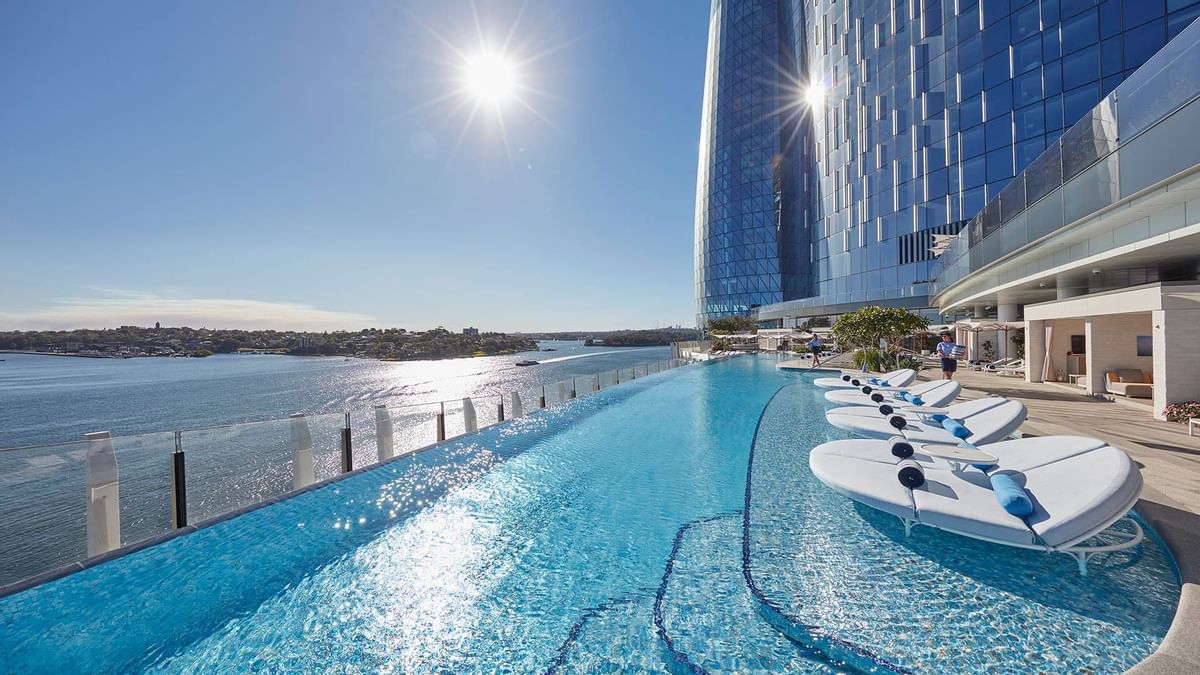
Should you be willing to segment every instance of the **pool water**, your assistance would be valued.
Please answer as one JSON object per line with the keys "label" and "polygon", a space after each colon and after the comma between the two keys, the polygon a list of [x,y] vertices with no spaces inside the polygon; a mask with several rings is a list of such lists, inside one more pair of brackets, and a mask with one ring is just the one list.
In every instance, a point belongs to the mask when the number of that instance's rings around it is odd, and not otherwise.
{"label": "pool water", "polygon": [[821,419],[827,405],[807,375],[777,372],[770,358],[743,357],[658,374],[438,447],[0,600],[0,655],[6,667],[22,672],[131,671],[193,672],[222,670],[388,672],[913,672],[978,672],[1016,669],[1122,671],[1154,650],[1173,617],[1180,589],[1173,566],[1157,539],[1150,538],[1133,552],[1097,558],[1083,579],[1069,557],[991,545],[920,527],[906,538],[898,520],[856,506],[818,483],[808,471],[807,451],[820,442],[844,436]]}

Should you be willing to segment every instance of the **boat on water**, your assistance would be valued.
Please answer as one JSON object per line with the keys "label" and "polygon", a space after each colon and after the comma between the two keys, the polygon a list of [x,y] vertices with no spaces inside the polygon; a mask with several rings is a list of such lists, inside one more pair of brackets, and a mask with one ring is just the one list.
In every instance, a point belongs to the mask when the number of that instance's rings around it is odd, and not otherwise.
{"label": "boat on water", "polygon": [[514,365],[521,366],[531,366],[540,364],[535,360],[523,360],[518,362]]}

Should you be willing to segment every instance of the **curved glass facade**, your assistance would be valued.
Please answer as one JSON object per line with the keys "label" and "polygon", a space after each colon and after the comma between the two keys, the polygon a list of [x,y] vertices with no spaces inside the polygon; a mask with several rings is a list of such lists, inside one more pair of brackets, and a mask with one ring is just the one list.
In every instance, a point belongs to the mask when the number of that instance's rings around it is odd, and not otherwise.
{"label": "curved glass facade", "polygon": [[[955,233],[1064,132],[1200,13],[1200,0],[795,0],[796,7],[775,7],[784,30],[803,42],[785,53],[797,55],[801,82],[822,84],[823,100],[810,97],[810,114],[778,117],[799,120],[800,136],[811,137],[811,154],[782,153],[783,162],[806,160],[793,172],[811,177],[806,205],[783,212],[777,222],[779,238],[808,239],[804,270],[809,279],[780,286],[781,299],[759,311],[760,319],[785,319],[834,313],[869,303],[928,308],[928,284],[936,273],[931,251],[934,233]],[[697,293],[700,315],[707,314],[706,291],[724,283],[699,264],[710,245],[700,226],[713,220],[697,208]],[[724,73],[723,55],[737,50],[729,32],[710,31],[709,78]],[[705,132],[722,118],[727,101],[706,88]],[[719,143],[702,143],[700,203],[712,198],[713,184],[704,180],[706,157],[723,149]],[[738,0],[714,0],[713,19],[735,7],[764,4]],[[763,88],[758,79],[742,84]],[[775,84],[764,96],[779,94]]]}
{"label": "curved glass facade", "polygon": [[810,293],[809,238],[804,210],[807,201],[804,180],[805,137],[801,132],[795,101],[804,45],[794,32],[799,10],[797,3],[777,0],[714,0],[711,13],[702,123],[696,211],[695,270],[698,324],[715,317],[747,313],[750,309]]}

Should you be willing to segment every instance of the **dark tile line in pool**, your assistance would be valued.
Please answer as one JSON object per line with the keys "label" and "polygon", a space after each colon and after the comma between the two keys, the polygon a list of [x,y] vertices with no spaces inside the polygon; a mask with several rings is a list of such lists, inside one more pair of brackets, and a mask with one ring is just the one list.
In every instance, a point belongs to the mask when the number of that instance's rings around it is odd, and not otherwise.
{"label": "dark tile line in pool", "polygon": [[[570,628],[567,636],[557,649],[555,657],[545,671],[545,675],[555,675],[561,671],[572,648],[577,644],[579,636],[588,621],[615,607],[622,605],[636,602],[639,598],[635,595],[608,599],[596,606],[585,609],[580,617]],[[650,589],[640,589],[648,594]]]}
{"label": "dark tile line in pool", "polygon": [[831,660],[841,660],[851,664],[862,664],[869,669],[883,668],[898,675],[912,675],[912,671],[893,663],[854,643],[827,632],[819,626],[807,624],[788,614],[776,603],[766,596],[754,579],[750,563],[750,516],[751,512],[754,454],[763,421],[774,400],[786,389],[803,385],[795,383],[782,386],[775,392],[764,407],[757,422],[748,457],[744,501],[742,512],[742,572],[747,586],[756,602],[757,609],[772,626],[779,630],[789,639],[822,653],[827,657],[834,656]]}
{"label": "dark tile line in pool", "polygon": [[662,611],[662,606],[669,581],[684,537],[688,531],[697,526],[731,516],[739,515],[741,511],[730,511],[700,518],[687,522],[678,529],[673,539],[672,548],[668,556],[660,585],[656,591],[653,612],[653,621],[659,638],[665,648],[672,672],[679,670],[699,675],[708,672],[702,667],[694,662],[684,653],[675,648],[673,640],[666,631]]}

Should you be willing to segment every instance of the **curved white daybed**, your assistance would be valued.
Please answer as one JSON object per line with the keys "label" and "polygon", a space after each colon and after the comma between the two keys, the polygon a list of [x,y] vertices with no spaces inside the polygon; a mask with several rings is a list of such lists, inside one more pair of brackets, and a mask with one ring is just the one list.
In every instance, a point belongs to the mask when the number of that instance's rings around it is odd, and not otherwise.
{"label": "curved white daybed", "polygon": [[[864,373],[846,373],[840,377],[817,378],[814,382],[816,386],[824,388],[851,388],[856,389],[866,384],[884,387],[906,387],[916,379],[917,373],[911,369],[898,369],[878,376],[874,376]],[[877,384],[870,382],[874,379]]]}
{"label": "curved white daybed", "polygon": [[[908,389],[876,388],[866,385],[857,390],[843,388],[835,389],[825,392],[824,396],[828,401],[844,405],[865,406],[875,406],[885,402],[895,405],[918,405],[900,397],[906,393],[919,398],[923,406],[941,407],[949,404],[957,397],[961,390],[959,383],[949,380],[935,380],[916,385]],[[863,388],[870,389],[869,393],[864,393]]]}
{"label": "curved white daybed", "polygon": [[963,435],[956,435],[947,429],[947,424],[929,415],[912,413],[901,409],[886,415],[877,408],[867,406],[836,408],[826,414],[827,421],[837,427],[865,437],[886,439],[900,432],[912,442],[956,445],[963,442],[978,445],[999,441],[1016,431],[1026,418],[1027,412],[1022,402],[996,397],[990,397],[948,406],[942,414],[964,427]]}
{"label": "curved white daybed", "polygon": [[[1131,531],[1112,532],[1118,543],[1088,546],[1082,543],[1121,520],[1139,499],[1143,485],[1140,471],[1125,453],[1098,440],[1078,437],[1039,437],[991,444],[978,448],[998,458],[996,465],[985,470],[971,467],[957,471],[922,460],[919,448],[907,461],[892,457],[886,441],[838,441],[815,447],[810,454],[810,466],[815,475],[830,488],[868,506],[900,517],[909,532],[913,524],[922,524],[974,538],[1012,546],[1065,553],[1075,557],[1081,574],[1087,575],[1086,563],[1092,555],[1131,547],[1142,541],[1143,531],[1133,519]],[[992,485],[997,473],[1006,476],[1022,488],[1029,501],[1028,515],[1018,517],[1002,506]],[[900,471],[909,471],[905,478],[912,487],[901,483]],[[921,478],[913,480],[915,466]]]}

